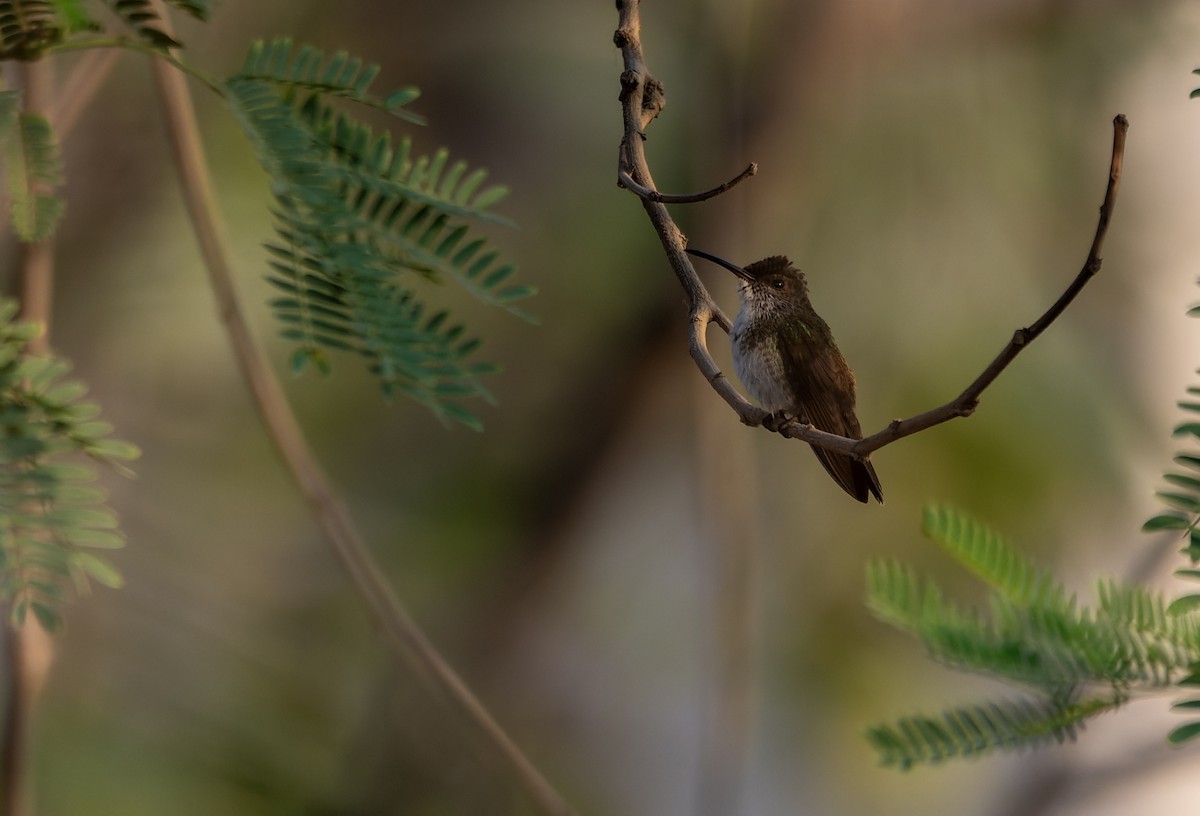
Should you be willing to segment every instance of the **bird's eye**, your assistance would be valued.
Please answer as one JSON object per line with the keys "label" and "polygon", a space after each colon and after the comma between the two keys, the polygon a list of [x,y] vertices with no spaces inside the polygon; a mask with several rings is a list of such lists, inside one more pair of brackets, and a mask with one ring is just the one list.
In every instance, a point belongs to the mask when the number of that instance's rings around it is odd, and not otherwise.
{"label": "bird's eye", "polygon": [[781,278],[776,278],[771,281],[771,285],[774,289],[778,290],[782,290],[784,287],[784,282]]}

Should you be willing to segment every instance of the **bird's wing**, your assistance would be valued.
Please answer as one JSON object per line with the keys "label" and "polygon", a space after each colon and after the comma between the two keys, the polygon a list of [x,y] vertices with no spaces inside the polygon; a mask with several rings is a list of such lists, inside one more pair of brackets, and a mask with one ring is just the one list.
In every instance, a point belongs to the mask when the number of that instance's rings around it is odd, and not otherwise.
{"label": "bird's wing", "polygon": [[[855,385],[853,375],[840,352],[831,341],[820,351],[814,351],[812,347],[801,344],[784,350],[790,357],[787,364],[805,376],[797,377],[795,383],[797,407],[804,418],[817,429],[854,439],[862,438],[861,428],[855,413]],[[882,503],[882,489],[872,463],[813,445],[813,451],[829,475],[850,495],[863,502],[872,494]]]}

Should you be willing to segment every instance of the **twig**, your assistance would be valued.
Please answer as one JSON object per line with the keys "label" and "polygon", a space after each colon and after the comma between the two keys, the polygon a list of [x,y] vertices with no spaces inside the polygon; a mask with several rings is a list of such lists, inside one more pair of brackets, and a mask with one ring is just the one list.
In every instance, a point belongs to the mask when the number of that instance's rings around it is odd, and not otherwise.
{"label": "twig", "polygon": [[700,281],[683,250],[687,242],[663,204],[664,196],[656,191],[644,152],[644,129],[665,106],[661,84],[650,75],[645,63],[640,36],[639,0],[618,0],[619,24],[613,40],[623,54],[624,68],[620,81],[624,131],[619,153],[618,185],[628,189],[639,197],[666,251],[667,257],[689,301],[689,352],[704,377],[747,425],[768,427],[786,437],[863,458],[886,445],[955,418],[969,416],[978,405],[981,394],[1011,362],[1059,316],[1101,267],[1100,252],[1116,201],[1128,122],[1123,114],[1113,118],[1114,136],[1107,188],[1094,238],[1083,268],[1059,299],[1030,327],[1017,330],[1005,348],[959,396],[945,404],[906,419],[893,420],[886,428],[860,440],[837,436],[796,420],[775,424],[773,415],[747,401],[721,372],[707,349],[707,324],[714,322],[728,333],[731,325]]}
{"label": "twig", "polygon": [[[670,263],[689,300],[689,351],[707,381],[738,414],[755,410],[720,371],[707,348],[707,325],[714,321],[728,333],[731,323],[708,293],[684,251],[686,242],[663,204],[696,201],[722,193],[756,172],[754,163],[733,180],[699,196],[668,197],[657,192],[645,157],[643,129],[666,105],[661,84],[650,75],[642,54],[638,0],[618,0],[619,23],[613,41],[622,51],[624,67],[621,79],[624,134],[619,151],[618,182],[638,195],[666,251]],[[702,812],[721,813],[736,809],[740,764],[736,758],[748,727],[750,645],[745,630],[750,628],[749,575],[740,572],[729,574],[729,567],[748,569],[747,552],[723,552],[719,570],[728,584],[721,592],[720,622],[727,630],[715,668],[716,703],[703,750]],[[745,535],[738,538],[745,547]]]}
{"label": "twig", "polygon": [[758,169],[756,162],[751,164],[741,173],[732,179],[704,192],[692,194],[666,194],[644,187],[632,179],[623,166],[618,169],[618,185],[629,189],[640,197],[651,201],[671,204],[696,203],[712,198],[725,192],[742,181],[756,174]]}
{"label": "twig", "polygon": [[[432,644],[408,612],[373,559],[312,452],[276,378],[247,323],[237,297],[224,225],[220,220],[186,78],[167,60],[155,59],[154,66],[160,100],[166,115],[172,152],[180,175],[184,196],[218,306],[219,313],[240,368],[267,431],[318,522],[329,546],[348,572],[355,587],[368,606],[377,626],[405,659],[458,709],[506,761],[517,783],[541,811],[552,816],[574,816],[575,811],[545,779]],[[164,26],[168,18],[159,3]]]}
{"label": "twig", "polygon": [[[621,93],[624,133],[619,153],[624,174],[643,188],[652,191],[656,189],[645,157],[643,128],[665,107],[662,85],[650,75],[644,61],[640,38],[639,0],[618,0],[619,23],[613,40],[622,52],[624,68],[621,78]],[[691,325],[689,347],[692,358],[715,390],[742,416],[758,410],[743,398],[720,371],[707,349],[705,331],[708,323],[715,322],[727,332],[732,324],[708,293],[684,251],[686,242],[663,203],[644,196],[639,197],[667,254],[668,260],[688,298]]]}
{"label": "twig", "polygon": [[1128,121],[1124,115],[1119,114],[1113,118],[1113,140],[1109,172],[1104,199],[1099,211],[1099,219],[1088,255],[1080,271],[1055,303],[1031,326],[1016,330],[1007,345],[976,379],[955,399],[944,405],[905,420],[895,420],[886,428],[853,445],[849,451],[864,456],[896,440],[957,417],[969,416],[977,407],[982,393],[1016,357],[1024,349],[1046,330],[1053,321],[1059,317],[1102,266],[1100,254],[1114,209],[1121,176]]}
{"label": "twig", "polygon": [[[0,813],[4,816],[25,816],[34,812],[32,779],[32,753],[29,745],[37,702],[45,685],[53,658],[53,644],[34,616],[29,616],[20,627],[5,622],[8,684],[0,772]],[[52,314],[55,257],[53,238],[38,243],[21,245],[19,278],[21,319],[40,323],[44,330],[27,345],[30,353],[46,353],[49,349],[49,336]],[[24,107],[26,111],[44,115],[51,103],[53,80],[53,67],[44,61],[22,63]]]}
{"label": "twig", "polygon": [[78,118],[110,75],[120,55],[120,51],[109,49],[99,49],[85,53],[81,58],[63,84],[50,115],[50,119],[59,142],[65,142],[68,134],[73,128]]}

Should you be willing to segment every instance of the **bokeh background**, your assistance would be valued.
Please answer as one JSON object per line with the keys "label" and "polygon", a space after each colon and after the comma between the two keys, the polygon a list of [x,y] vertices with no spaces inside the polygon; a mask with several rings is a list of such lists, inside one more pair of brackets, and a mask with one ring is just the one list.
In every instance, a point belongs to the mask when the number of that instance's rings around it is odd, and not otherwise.
{"label": "bokeh background", "polygon": [[[1183,315],[1194,300],[1200,244],[1200,102],[1187,101],[1200,61],[1200,4],[1103,0],[644,1],[644,48],[669,100],[646,143],[659,187],[674,193],[708,188],[756,160],[760,175],[712,202],[673,209],[692,244],[742,262],[786,252],[808,272],[813,297],[859,377],[859,415],[868,431],[950,399],[1066,286],[1084,260],[1104,187],[1114,113],[1131,119],[1124,181],[1101,272],[1061,320],[987,391],[979,412],[876,453],[888,504],[863,508],[838,491],[803,445],[741,426],[688,360],[683,300],[638,201],[615,186],[620,61],[612,3],[263,0],[223,4],[211,25],[180,23],[188,59],[217,74],[235,71],[250,40],[280,34],[382,63],[381,87],[418,84],[430,126],[409,132],[423,150],[446,145],[514,190],[502,209],[520,228],[492,233],[539,294],[534,327],[478,304],[449,285],[429,292],[487,338],[483,354],[503,364],[483,434],[444,429],[418,405],[386,405],[354,359],[336,360],[334,375],[286,381],[297,412],[370,544],[418,619],[520,744],[584,814],[1126,814],[1195,807],[1197,749],[1168,751],[1169,698],[1146,700],[1095,724],[1076,745],[904,774],[879,767],[862,734],[870,722],[1004,692],[927,662],[918,644],[874,621],[861,602],[866,559],[889,554],[916,562],[969,601],[979,588],[947,566],[918,533],[925,502],[948,501],[997,525],[1088,598],[1095,579],[1151,566],[1148,579],[1172,592],[1170,549],[1138,531],[1170,455],[1175,406],[1200,363],[1200,330]],[[130,541],[115,557],[128,586],[96,592],[71,607],[36,728],[37,794],[43,814],[487,814],[532,812],[489,751],[380,641],[265,438],[232,362],[181,205],[145,60],[127,54],[66,141],[68,213],[61,231],[54,347],[72,360],[123,435],[144,448],[136,480],[107,479]],[[241,291],[281,373],[287,358],[265,306],[266,179],[223,106],[196,86],[202,122],[238,257]],[[701,268],[726,310],[737,308],[728,274]],[[714,327],[711,345],[728,369],[726,341]]]}

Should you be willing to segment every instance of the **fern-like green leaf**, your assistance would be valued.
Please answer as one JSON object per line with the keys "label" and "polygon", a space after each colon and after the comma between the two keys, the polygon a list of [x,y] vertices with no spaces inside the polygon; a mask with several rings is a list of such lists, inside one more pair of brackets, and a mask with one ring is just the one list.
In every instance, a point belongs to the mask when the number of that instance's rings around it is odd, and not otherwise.
{"label": "fern-like green leaf", "polygon": [[[994,531],[950,508],[930,507],[924,515],[923,531],[970,571],[989,584],[988,615],[976,610],[964,610],[945,600],[935,584],[921,581],[910,567],[893,561],[875,562],[868,567],[867,604],[879,618],[918,637],[934,659],[960,669],[996,676],[1039,693],[1035,702],[997,708],[993,705],[950,710],[939,718],[907,718],[872,730],[870,737],[886,763],[903,767],[991,750],[1025,747],[1053,736],[1073,735],[1075,726],[1100,711],[1121,705],[1131,690],[1159,690],[1190,682],[1200,661],[1200,595],[1183,596],[1170,603],[1158,592],[1109,580],[1099,582],[1095,608],[1083,607],[1046,573],[1037,570]],[[1154,527],[1174,528],[1180,516],[1173,513]],[[1083,691],[1090,697],[1083,703],[1076,702]]]}
{"label": "fern-like green leaf", "polygon": [[[181,43],[163,31],[160,18],[150,0],[106,0],[109,7],[131,29],[137,37],[152,47],[164,50],[181,47]],[[191,13],[189,7],[205,7],[207,3],[172,2],[178,7]]]}
{"label": "fern-like green leaf", "polygon": [[0,0],[0,60],[33,60],[39,58],[48,47],[60,41],[72,24],[71,19],[65,19],[60,7],[62,0],[51,2],[47,0]]}
{"label": "fern-like green leaf", "polygon": [[1063,593],[1051,575],[1040,570],[1015,550],[997,533],[981,523],[947,507],[929,506],[924,511],[922,532],[968,569],[1014,604],[1025,604],[1040,600],[1061,599]]}
{"label": "fern-like green leaf", "polygon": [[1064,622],[1065,610],[1031,615],[1008,604],[1001,596],[994,596],[995,615],[992,620],[985,619],[979,612],[963,609],[947,601],[935,585],[920,580],[909,566],[891,561],[877,561],[868,565],[867,605],[878,618],[916,636],[925,646],[931,658],[952,667],[994,675],[1027,685],[1057,691],[1082,681],[1091,680],[1104,669],[1092,667],[1103,660],[1090,660],[1065,643],[1069,638],[1062,630],[1077,631],[1078,621]]}
{"label": "fern-like green leaf", "polygon": [[1098,608],[1103,620],[1113,625],[1158,636],[1177,639],[1186,633],[1190,635],[1195,633],[1194,623],[1181,621],[1167,612],[1167,602],[1160,594],[1140,586],[1122,584],[1109,579],[1098,582]]}
{"label": "fern-like green leaf", "polygon": [[1047,743],[1074,740],[1080,727],[1086,719],[1123,704],[1124,698],[1120,694],[1061,705],[1035,700],[1009,700],[949,709],[937,717],[913,716],[870,728],[866,736],[879,755],[881,765],[907,770],[918,764],[936,764],[952,758],[974,757],[996,750],[1019,751]]}
{"label": "fern-like green leaf", "polygon": [[166,0],[170,5],[180,10],[201,21],[209,21],[212,16],[212,11],[214,3],[209,0]]}
{"label": "fern-like green leaf", "polygon": [[0,439],[0,597],[7,601],[15,624],[31,613],[46,627],[55,628],[61,623],[61,610],[72,589],[85,590],[90,579],[112,587],[121,584],[118,572],[94,551],[123,545],[115,514],[106,504],[104,493],[93,485],[95,474],[86,459],[118,464],[137,455],[136,447],[110,439],[111,426],[97,419],[98,407],[84,399],[86,388],[66,379],[67,365],[56,358],[27,355],[26,346],[37,334],[37,326],[13,321],[16,309],[10,300],[0,303],[0,413],[6,431]]}
{"label": "fern-like green leaf", "polygon": [[282,335],[300,346],[291,358],[291,370],[327,369],[329,351],[353,352],[363,357],[389,397],[400,393],[426,404],[441,418],[478,428],[478,420],[460,404],[464,398],[491,398],[479,378],[496,367],[469,361],[480,341],[465,336],[465,328],[446,323],[444,316],[429,317],[412,283],[449,276],[480,297],[515,312],[512,302],[530,290],[507,282],[513,270],[471,234],[465,220],[496,219],[475,204],[493,188],[479,191],[486,174],[450,160],[446,152],[413,159],[408,141],[393,149],[390,135],[378,136],[325,101],[333,97],[384,107],[413,98],[410,93],[381,104],[367,93],[378,70],[344,54],[327,57],[310,48],[295,50],[288,39],[252,46],[240,73],[226,82],[227,96],[236,118],[255,144],[260,160],[273,179],[277,239],[268,244],[270,281],[281,294],[271,304],[284,327]]}
{"label": "fern-like green leaf", "polygon": [[446,410],[455,398],[489,395],[477,380],[477,370],[465,362],[458,336],[422,320],[423,308],[411,290],[394,283],[400,270],[368,232],[363,237],[360,221],[346,208],[337,169],[326,162],[321,145],[313,139],[288,104],[260,80],[238,79],[228,83],[235,112],[258,146],[265,166],[277,180],[277,242],[270,244],[272,274],[269,280],[286,295],[272,303],[285,327],[284,336],[300,344],[306,360],[321,361],[323,348],[355,352],[365,357],[387,395],[404,394],[424,403],[442,418],[464,420],[472,427],[479,425],[464,408]]}
{"label": "fern-like green leaf", "polygon": [[379,109],[415,124],[424,124],[424,118],[403,109],[405,105],[420,96],[415,88],[402,89],[381,100],[371,95],[368,90],[380,71],[378,64],[367,64],[341,50],[328,58],[319,50],[307,45],[297,50],[290,38],[283,37],[267,41],[255,41],[248,51],[241,71],[234,79],[250,79],[280,84],[290,89],[348,99],[358,103]]}
{"label": "fern-like green leaf", "polygon": [[449,152],[443,148],[431,156],[412,157],[410,140],[406,138],[393,150],[390,134],[376,135],[372,129],[338,112],[315,95],[309,97],[299,108],[304,122],[321,144],[325,146],[344,174],[343,179],[347,185],[392,201],[400,199],[431,207],[435,212],[451,216],[489,221],[511,226],[511,222],[491,212],[489,208],[507,195],[508,189],[498,184],[478,190],[487,176],[486,171],[478,169],[469,173],[465,162],[449,163]]}
{"label": "fern-like green leaf", "polygon": [[21,241],[36,242],[44,240],[52,234],[63,211],[63,201],[53,193],[53,188],[62,182],[60,155],[48,121],[44,117],[20,111],[20,96],[14,91],[0,91],[0,159],[6,178],[14,230]]}
{"label": "fern-like green leaf", "polygon": [[915,633],[920,630],[925,604],[925,588],[911,567],[893,559],[881,559],[867,562],[867,607],[880,619],[910,633]]}

